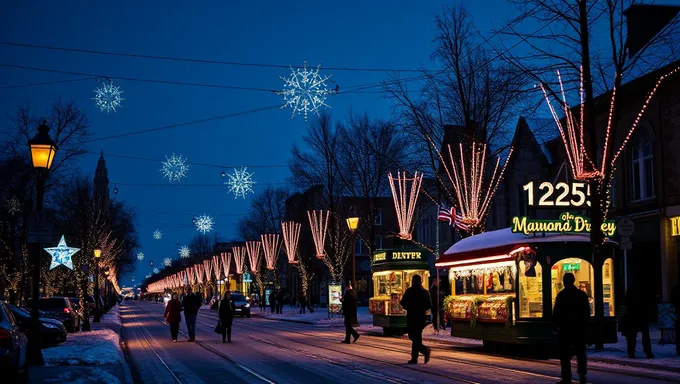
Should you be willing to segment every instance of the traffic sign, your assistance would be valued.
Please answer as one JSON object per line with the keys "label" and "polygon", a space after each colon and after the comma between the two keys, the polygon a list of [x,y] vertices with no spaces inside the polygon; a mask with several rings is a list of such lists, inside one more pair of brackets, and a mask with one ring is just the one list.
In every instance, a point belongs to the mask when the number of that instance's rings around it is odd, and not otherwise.
{"label": "traffic sign", "polygon": [[620,239],[619,245],[622,250],[630,250],[632,249],[632,245],[631,238],[627,236],[622,236]]}
{"label": "traffic sign", "polygon": [[620,219],[617,224],[617,231],[620,236],[625,237],[631,237],[634,232],[634,225],[633,221],[626,217],[625,217],[621,219]]}
{"label": "traffic sign", "polygon": [[53,242],[53,221],[50,215],[44,211],[35,211],[30,214],[28,221],[28,228],[27,239],[29,243],[33,243],[44,244]]}

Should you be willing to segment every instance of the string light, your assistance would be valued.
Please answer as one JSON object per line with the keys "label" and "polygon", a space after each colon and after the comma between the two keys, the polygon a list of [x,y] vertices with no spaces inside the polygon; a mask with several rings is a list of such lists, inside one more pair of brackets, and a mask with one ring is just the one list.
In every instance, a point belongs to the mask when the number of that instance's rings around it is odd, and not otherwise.
{"label": "string light", "polygon": [[264,252],[266,263],[266,267],[270,270],[274,270],[276,266],[277,259],[280,252],[281,246],[281,242],[278,234],[262,234],[261,237],[261,241]]}
{"label": "string light", "polygon": [[216,280],[219,280],[221,276],[221,267],[220,262],[221,260],[220,255],[214,255],[212,259],[212,264],[214,276],[215,276]]}
{"label": "string light", "polygon": [[308,218],[310,223],[311,230],[316,251],[316,257],[319,259],[324,259],[326,255],[324,249],[330,211],[324,210],[314,210],[312,211],[307,211]]}
{"label": "string light", "polygon": [[276,93],[283,96],[285,103],[280,109],[288,107],[292,109],[291,119],[296,113],[303,114],[306,122],[310,112],[319,115],[319,109],[323,107],[330,108],[325,102],[328,95],[336,94],[336,91],[327,89],[326,82],[332,76],[320,76],[321,64],[314,70],[308,70],[306,60],[301,68],[290,68],[292,73],[289,78],[280,77],[284,82],[284,89]]}
{"label": "string light", "polygon": [[[412,240],[412,222],[422,182],[423,175],[416,172],[413,178],[406,177],[406,173],[397,172],[397,179],[390,174],[388,175],[399,226],[400,230],[399,235],[400,239]],[[397,186],[395,189],[395,179],[397,182]],[[407,186],[411,184],[410,188]]]}
{"label": "string light", "polygon": [[291,222],[282,222],[282,230],[284,243],[284,247],[287,254],[289,263],[292,264],[298,264],[300,260],[295,260],[296,255],[299,241],[299,237],[301,228],[301,224],[290,221]]}
{"label": "string light", "polygon": [[250,265],[250,269],[255,275],[258,272],[261,255],[261,247],[262,243],[259,241],[247,241],[246,244],[246,249],[248,254]]}
{"label": "string light", "polygon": [[204,278],[204,282],[207,283],[210,281],[211,277],[212,268],[211,259],[205,259],[207,260],[203,260]]}
{"label": "string light", "polygon": [[242,275],[244,271],[244,267],[245,261],[246,251],[245,247],[237,246],[238,247],[233,247],[235,267],[236,267],[236,272],[238,275]]}
{"label": "string light", "polygon": [[[225,252],[221,254],[221,266],[222,266],[225,279],[227,279],[229,276],[232,258],[230,253]],[[237,269],[237,273],[239,273],[238,271]]]}

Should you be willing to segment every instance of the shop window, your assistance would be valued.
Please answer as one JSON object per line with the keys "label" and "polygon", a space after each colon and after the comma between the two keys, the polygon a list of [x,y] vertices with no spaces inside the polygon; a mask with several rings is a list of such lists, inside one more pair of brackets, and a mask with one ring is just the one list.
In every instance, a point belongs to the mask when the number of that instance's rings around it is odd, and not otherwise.
{"label": "shop window", "polygon": [[533,274],[530,268],[527,275],[527,267],[525,261],[519,261],[519,306],[521,318],[538,318],[543,317],[542,266],[537,262],[533,268]]}
{"label": "shop window", "polygon": [[643,129],[636,134],[631,150],[632,158],[632,172],[633,201],[649,199],[655,196],[654,184],[653,165],[653,140],[650,133],[647,129]]}
{"label": "shop window", "polygon": [[591,316],[594,316],[594,271],[592,266],[588,261],[577,258],[569,258],[560,261],[553,265],[551,271],[552,301],[552,307],[554,308],[556,296],[563,288],[563,277],[565,273],[573,273],[575,277],[575,286],[586,293],[589,299]]}
{"label": "shop window", "polygon": [[382,212],[383,211],[379,210],[376,212],[375,225],[377,226],[381,226],[382,224]]}
{"label": "shop window", "polygon": [[604,312],[604,316],[609,317],[615,317],[614,286],[614,263],[612,258],[608,258],[603,265],[603,294]]}

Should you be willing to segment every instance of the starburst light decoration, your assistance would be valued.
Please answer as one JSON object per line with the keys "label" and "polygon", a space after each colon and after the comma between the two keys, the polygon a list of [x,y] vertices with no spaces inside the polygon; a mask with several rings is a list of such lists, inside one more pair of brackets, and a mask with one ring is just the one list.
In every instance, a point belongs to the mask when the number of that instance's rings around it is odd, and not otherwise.
{"label": "starburst light decoration", "polygon": [[204,214],[205,215],[198,216],[195,221],[195,223],[197,230],[204,234],[210,232],[213,228],[214,223],[212,217],[209,216]]}
{"label": "starburst light decoration", "polygon": [[179,254],[181,258],[187,259],[191,256],[190,249],[186,246],[182,246],[179,250]]}
{"label": "starburst light decoration", "polygon": [[145,259],[144,258],[145,256],[143,252],[139,252],[137,255],[137,259],[141,261]]}
{"label": "starburst light decoration", "polygon": [[330,108],[330,106],[325,102],[328,95],[336,94],[336,90],[328,90],[326,83],[332,76],[321,76],[319,73],[321,68],[321,64],[314,70],[308,70],[306,60],[302,69],[291,67],[291,75],[286,78],[280,76],[280,79],[284,81],[284,89],[276,94],[283,95],[285,103],[281,108],[289,107],[292,111],[291,118],[294,118],[296,113],[303,115],[306,122],[310,112],[319,115],[319,109],[323,107]]}
{"label": "starburst light decoration", "polygon": [[153,272],[154,274],[158,274],[159,273],[159,269],[157,268],[153,268]]}
{"label": "starburst light decoration", "polygon": [[224,184],[229,186],[229,193],[233,193],[236,200],[239,196],[245,199],[248,193],[254,193],[253,186],[257,183],[252,180],[253,173],[247,172],[247,168],[245,167],[240,170],[234,169],[234,174],[228,174],[228,179]]}
{"label": "starburst light decoration", "polygon": [[153,238],[156,240],[161,240],[162,238],[162,232],[158,229],[153,232]]}
{"label": "starburst light decoration", "polygon": [[180,182],[182,178],[185,178],[187,173],[189,169],[189,165],[187,164],[187,160],[180,155],[178,156],[173,153],[169,159],[166,155],[166,161],[162,161],[162,168],[160,169],[163,174],[164,178],[167,178],[170,183]]}
{"label": "starburst light decoration", "polygon": [[279,234],[265,234],[261,236],[261,240],[266,262],[266,267],[270,270],[274,270],[276,266],[282,243],[281,243]]}
{"label": "starburst light decoration", "polygon": [[284,248],[288,257],[289,264],[295,264],[299,263],[299,260],[295,260],[298,246],[301,227],[301,224],[290,221],[291,222],[282,222],[282,229],[284,244]]}
{"label": "starburst light decoration", "polygon": [[62,265],[72,270],[73,270],[72,257],[75,254],[81,249],[68,247],[65,240],[63,234],[57,246],[57,247],[47,248],[43,249],[52,256],[52,262],[51,260],[50,271],[60,265]]}
{"label": "starburst light decoration", "polygon": [[97,106],[102,111],[106,111],[108,115],[110,111],[116,112],[116,108],[119,108],[121,106],[121,102],[125,100],[125,99],[121,97],[122,92],[119,87],[114,85],[110,80],[109,82],[104,82],[101,87],[95,89],[95,97],[91,99],[94,100]]}
{"label": "starburst light decoration", "polygon": [[6,207],[8,212],[12,215],[14,215],[20,212],[21,212],[21,203],[18,198],[14,197],[10,198],[12,199],[7,200]]}
{"label": "starburst light decoration", "polygon": [[259,269],[259,265],[261,257],[261,247],[262,243],[259,241],[247,241],[246,244],[246,249],[249,257],[250,269],[253,273],[257,273]]}
{"label": "starburst light decoration", "polygon": [[330,213],[330,211],[318,210],[307,211],[308,218],[310,223],[311,230],[316,251],[316,255],[318,259],[324,259],[326,254],[325,251],[325,241]]}
{"label": "starburst light decoration", "polygon": [[400,230],[399,235],[400,239],[412,240],[412,222],[421,186],[423,175],[416,172],[412,178],[407,177],[405,173],[398,172],[395,179],[390,173],[388,177],[392,193],[399,226]]}
{"label": "starburst light decoration", "polygon": [[240,275],[244,273],[245,260],[246,254],[247,253],[246,248],[241,246],[236,246],[238,247],[233,247],[234,259],[236,269],[236,273]]}
{"label": "starburst light decoration", "polygon": [[171,266],[171,264],[172,262],[170,258],[165,258],[164,261],[163,260],[165,266]]}

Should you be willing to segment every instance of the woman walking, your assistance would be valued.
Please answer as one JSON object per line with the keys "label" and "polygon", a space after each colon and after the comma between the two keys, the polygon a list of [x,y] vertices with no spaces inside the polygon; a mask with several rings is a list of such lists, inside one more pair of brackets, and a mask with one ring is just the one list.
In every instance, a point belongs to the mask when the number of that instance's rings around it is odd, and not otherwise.
{"label": "woman walking", "polygon": [[181,320],[181,313],[183,309],[181,304],[176,293],[173,293],[172,298],[168,303],[165,309],[165,314],[164,316],[166,321],[170,326],[172,341],[176,343],[177,339],[178,333]]}
{"label": "woman walking", "polygon": [[222,342],[224,343],[228,340],[229,343],[231,343],[231,333],[232,325],[235,309],[235,305],[232,299],[231,294],[228,290],[224,296],[220,303],[219,308],[219,319],[220,325],[222,332]]}

